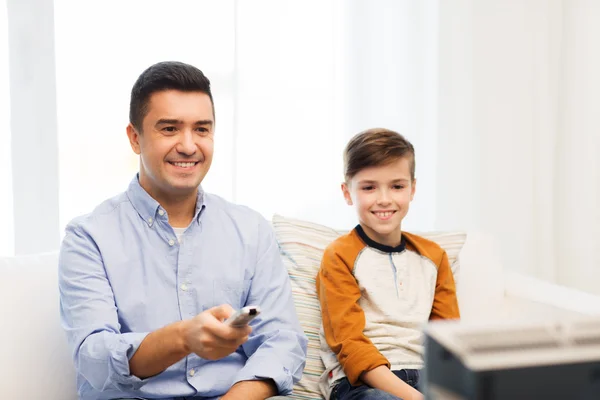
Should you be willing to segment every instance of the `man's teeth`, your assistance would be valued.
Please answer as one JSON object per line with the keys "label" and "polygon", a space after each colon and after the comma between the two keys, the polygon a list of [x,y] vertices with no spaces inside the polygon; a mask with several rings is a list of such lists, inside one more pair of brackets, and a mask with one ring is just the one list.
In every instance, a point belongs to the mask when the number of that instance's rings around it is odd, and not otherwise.
{"label": "man's teeth", "polygon": [[380,217],[387,217],[392,215],[393,213],[393,211],[389,211],[391,212],[376,212],[374,213]]}
{"label": "man's teeth", "polygon": [[195,162],[174,162],[173,165],[180,167],[193,167],[195,164]]}

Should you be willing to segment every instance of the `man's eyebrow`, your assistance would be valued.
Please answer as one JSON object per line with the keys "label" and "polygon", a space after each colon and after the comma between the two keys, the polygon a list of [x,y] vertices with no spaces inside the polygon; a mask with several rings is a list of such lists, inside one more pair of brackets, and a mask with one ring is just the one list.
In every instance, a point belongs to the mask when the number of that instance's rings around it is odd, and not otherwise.
{"label": "man's eyebrow", "polygon": [[[164,119],[159,119],[156,123],[156,125],[180,125],[184,124],[184,121],[178,119],[174,119],[162,118]],[[199,120],[192,123],[195,125],[212,125],[214,121],[210,120]]]}
{"label": "man's eyebrow", "polygon": [[183,123],[183,121],[176,119],[159,119],[156,123],[156,125],[167,124],[174,125]]}
{"label": "man's eyebrow", "polygon": [[211,120],[199,120],[194,123],[194,125],[213,125],[213,121]]}

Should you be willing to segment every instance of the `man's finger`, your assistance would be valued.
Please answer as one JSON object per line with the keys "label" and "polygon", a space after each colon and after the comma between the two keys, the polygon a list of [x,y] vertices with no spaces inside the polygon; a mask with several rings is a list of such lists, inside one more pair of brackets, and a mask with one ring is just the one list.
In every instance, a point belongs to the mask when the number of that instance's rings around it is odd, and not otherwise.
{"label": "man's finger", "polygon": [[235,327],[222,323],[216,326],[212,327],[212,334],[224,340],[231,341],[238,341],[242,338],[249,335],[252,331],[252,328],[248,325],[237,327]]}
{"label": "man's finger", "polygon": [[222,304],[222,305],[214,307],[208,310],[207,311],[217,319],[220,321],[222,321],[230,317],[235,311],[229,304]]}

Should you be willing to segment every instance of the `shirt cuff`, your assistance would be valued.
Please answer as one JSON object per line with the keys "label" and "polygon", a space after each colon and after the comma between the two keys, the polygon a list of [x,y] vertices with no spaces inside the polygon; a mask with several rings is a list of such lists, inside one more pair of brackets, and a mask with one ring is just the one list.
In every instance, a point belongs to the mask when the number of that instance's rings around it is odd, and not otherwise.
{"label": "shirt cuff", "polygon": [[144,385],[145,381],[131,374],[129,366],[129,361],[138,349],[148,333],[125,333],[116,335],[116,340],[111,341],[107,339],[108,360],[109,366],[108,370],[110,371],[109,381],[112,381],[114,386],[120,389],[134,390],[138,390]]}
{"label": "shirt cuff", "polygon": [[277,387],[278,395],[287,395],[291,393],[293,388],[293,372],[283,366],[277,357],[266,355],[260,355],[256,354],[247,360],[246,365],[239,371],[234,380],[234,384],[242,381],[263,380],[272,379]]}

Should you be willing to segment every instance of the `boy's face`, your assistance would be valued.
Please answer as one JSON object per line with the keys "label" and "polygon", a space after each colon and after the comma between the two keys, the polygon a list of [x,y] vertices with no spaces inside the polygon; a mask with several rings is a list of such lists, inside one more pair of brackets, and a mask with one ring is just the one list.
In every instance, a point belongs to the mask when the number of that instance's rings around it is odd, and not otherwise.
{"label": "boy's face", "polygon": [[387,165],[367,168],[360,171],[346,183],[342,183],[342,190],[347,203],[356,207],[360,224],[368,236],[378,243],[394,247],[400,244],[401,238],[401,223],[409,209],[409,205],[415,195],[416,181],[411,179],[410,168],[410,160],[404,157]]}

